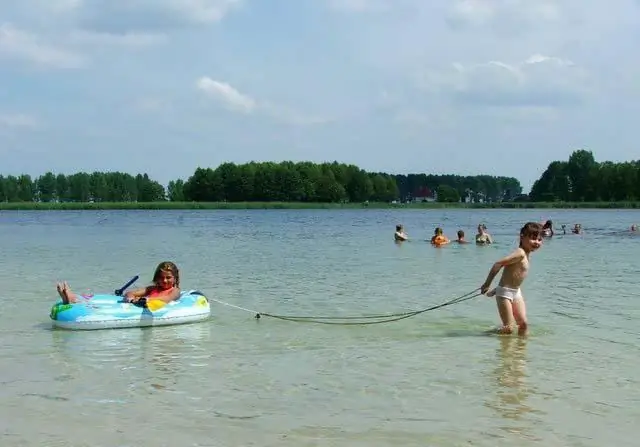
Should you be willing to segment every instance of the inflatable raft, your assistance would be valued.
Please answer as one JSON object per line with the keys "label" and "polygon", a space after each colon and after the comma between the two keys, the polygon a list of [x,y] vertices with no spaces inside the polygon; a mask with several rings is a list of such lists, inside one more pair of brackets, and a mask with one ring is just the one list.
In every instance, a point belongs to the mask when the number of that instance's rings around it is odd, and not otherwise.
{"label": "inflatable raft", "polygon": [[182,292],[179,299],[161,306],[148,306],[143,303],[136,304],[124,302],[122,296],[105,294],[98,294],[81,299],[78,303],[65,304],[60,301],[54,304],[51,309],[50,316],[54,327],[75,330],[89,330],[174,325],[204,321],[210,317],[210,305],[208,300],[201,292],[194,290]]}

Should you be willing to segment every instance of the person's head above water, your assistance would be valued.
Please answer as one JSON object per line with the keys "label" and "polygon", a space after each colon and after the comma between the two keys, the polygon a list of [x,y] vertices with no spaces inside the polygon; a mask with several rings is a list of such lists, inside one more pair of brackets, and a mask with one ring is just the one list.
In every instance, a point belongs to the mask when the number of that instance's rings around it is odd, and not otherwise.
{"label": "person's head above water", "polygon": [[396,224],[396,232],[402,232],[403,230],[403,226],[402,224],[398,224],[397,226]]}
{"label": "person's head above water", "polygon": [[465,234],[463,230],[458,230],[457,235],[459,240],[464,239]]}
{"label": "person's head above water", "polygon": [[436,236],[444,234],[443,233],[443,231],[441,227],[436,227],[434,231],[434,233]]}
{"label": "person's head above water", "polygon": [[535,251],[541,247],[542,243],[542,233],[543,229],[541,224],[536,222],[528,222],[521,228],[520,233],[520,248],[524,249],[527,252]]}
{"label": "person's head above water", "polygon": [[553,225],[552,220],[547,220],[543,226],[542,228],[545,229],[552,228]]}
{"label": "person's head above water", "polygon": [[638,231],[638,225],[634,224],[632,224],[631,227],[631,231],[634,232]]}
{"label": "person's head above water", "polygon": [[163,289],[169,289],[172,287],[178,287],[180,282],[179,274],[179,270],[177,266],[173,262],[165,261],[159,264],[156,269],[154,273],[153,282],[158,288]]}

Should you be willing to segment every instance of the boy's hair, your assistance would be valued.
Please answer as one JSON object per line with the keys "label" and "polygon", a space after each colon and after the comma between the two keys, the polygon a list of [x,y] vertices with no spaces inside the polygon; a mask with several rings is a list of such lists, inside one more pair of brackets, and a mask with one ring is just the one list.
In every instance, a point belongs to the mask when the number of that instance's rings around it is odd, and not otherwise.
{"label": "boy's hair", "polygon": [[402,226],[403,225],[399,224],[397,225],[396,226],[396,231],[400,231],[402,230]]}
{"label": "boy's hair", "polygon": [[460,237],[464,237],[465,234],[463,230],[457,230],[459,231],[457,233],[458,237],[462,238]]}
{"label": "boy's hair", "polygon": [[520,236],[523,237],[532,237],[530,236],[540,237],[542,230],[542,225],[537,222],[528,222],[520,229]]}
{"label": "boy's hair", "polygon": [[442,228],[438,227],[437,226],[434,232],[435,235],[439,235],[443,233],[443,232]]}
{"label": "boy's hair", "polygon": [[154,273],[153,280],[154,283],[157,283],[157,281],[162,272],[165,271],[171,272],[175,279],[175,284],[178,288],[180,281],[179,274],[179,270],[177,266],[173,262],[167,261],[159,263]]}

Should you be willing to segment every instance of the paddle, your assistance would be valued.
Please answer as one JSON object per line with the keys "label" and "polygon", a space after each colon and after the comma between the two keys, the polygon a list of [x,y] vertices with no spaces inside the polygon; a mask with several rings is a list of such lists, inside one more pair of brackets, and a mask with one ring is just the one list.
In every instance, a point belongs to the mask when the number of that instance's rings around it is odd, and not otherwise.
{"label": "paddle", "polygon": [[126,289],[139,279],[139,276],[137,275],[132,278],[132,279],[119,289],[116,289],[113,293],[117,296],[122,296],[122,295]]}

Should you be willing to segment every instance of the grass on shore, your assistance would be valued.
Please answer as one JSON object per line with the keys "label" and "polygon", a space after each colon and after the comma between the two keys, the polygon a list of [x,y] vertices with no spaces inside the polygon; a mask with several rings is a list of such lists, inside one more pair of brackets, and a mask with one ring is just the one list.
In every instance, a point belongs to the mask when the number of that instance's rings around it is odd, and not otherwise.
{"label": "grass on shore", "polygon": [[614,202],[513,202],[491,203],[440,203],[436,202],[401,204],[394,204],[382,202],[360,203],[319,203],[297,202],[170,202],[67,202],[60,203],[50,202],[0,202],[0,210],[167,210],[241,210],[264,209],[287,209],[291,210],[314,209],[460,209],[636,209],[640,208],[640,201]]}

